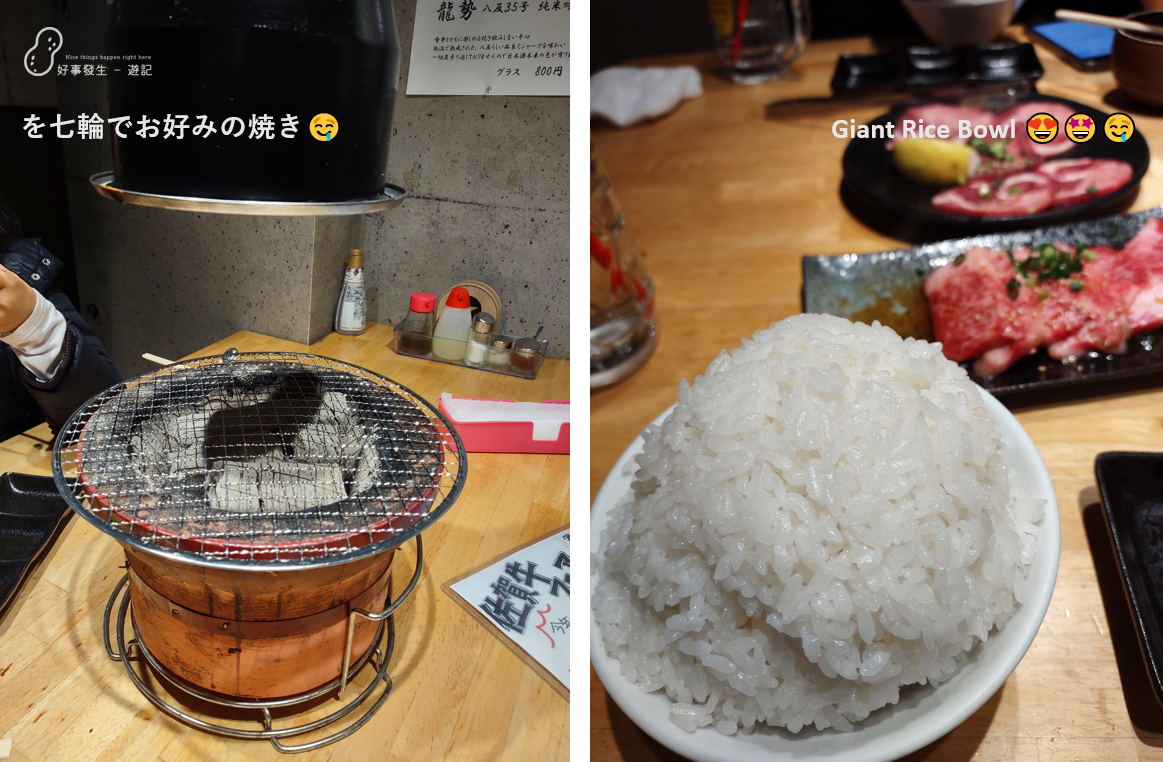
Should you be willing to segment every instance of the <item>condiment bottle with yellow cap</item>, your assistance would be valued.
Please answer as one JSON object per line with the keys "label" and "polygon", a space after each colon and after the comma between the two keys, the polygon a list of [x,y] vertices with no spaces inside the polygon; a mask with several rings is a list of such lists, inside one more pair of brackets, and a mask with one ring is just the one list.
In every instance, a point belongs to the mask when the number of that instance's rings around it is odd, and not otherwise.
{"label": "condiment bottle with yellow cap", "polygon": [[366,328],[366,318],[367,306],[363,272],[363,250],[358,248],[350,249],[335,319],[335,332],[346,335],[357,335],[363,333]]}

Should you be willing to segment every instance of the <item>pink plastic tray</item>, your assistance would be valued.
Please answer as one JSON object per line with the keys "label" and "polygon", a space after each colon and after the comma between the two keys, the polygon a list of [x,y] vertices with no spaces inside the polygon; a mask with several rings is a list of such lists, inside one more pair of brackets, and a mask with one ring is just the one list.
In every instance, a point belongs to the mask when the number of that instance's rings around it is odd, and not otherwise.
{"label": "pink plastic tray", "polygon": [[[532,439],[533,425],[532,421],[500,422],[458,422],[449,412],[441,399],[439,405],[441,412],[448,417],[455,427],[463,442],[467,452],[494,453],[541,453],[568,454],[570,450],[569,443],[569,423],[562,423],[557,440],[536,440]],[[569,405],[568,401],[547,400],[542,404],[560,404]],[[513,400],[483,400],[488,401],[511,402]],[[479,398],[456,398],[460,399],[481,399]]]}

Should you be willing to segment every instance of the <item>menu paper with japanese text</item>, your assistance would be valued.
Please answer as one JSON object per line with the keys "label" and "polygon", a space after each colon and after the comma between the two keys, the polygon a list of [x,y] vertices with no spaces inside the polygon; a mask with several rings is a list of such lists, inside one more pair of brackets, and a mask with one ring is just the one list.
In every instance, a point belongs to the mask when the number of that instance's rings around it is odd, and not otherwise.
{"label": "menu paper with japanese text", "polygon": [[521,0],[514,2],[475,0],[418,0],[406,94],[411,95],[502,95],[569,96],[569,36],[570,0]]}
{"label": "menu paper with japanese text", "polygon": [[444,586],[478,620],[493,626],[488,628],[513,650],[523,652],[539,666],[560,682],[568,693],[570,681],[569,664],[570,642],[570,541],[569,528],[565,527],[515,550],[482,568]]}

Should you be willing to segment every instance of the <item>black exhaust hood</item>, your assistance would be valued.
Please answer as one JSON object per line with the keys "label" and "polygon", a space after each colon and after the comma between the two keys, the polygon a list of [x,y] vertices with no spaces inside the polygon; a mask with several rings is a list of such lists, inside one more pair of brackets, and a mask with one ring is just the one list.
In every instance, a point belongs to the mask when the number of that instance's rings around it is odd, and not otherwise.
{"label": "black exhaust hood", "polygon": [[114,0],[107,36],[107,50],[122,71],[109,76],[110,117],[131,115],[133,121],[108,127],[113,143],[113,172],[93,176],[92,182],[102,194],[129,203],[242,213],[360,213],[397,205],[404,190],[386,185],[385,176],[399,68],[400,50],[391,0]]}

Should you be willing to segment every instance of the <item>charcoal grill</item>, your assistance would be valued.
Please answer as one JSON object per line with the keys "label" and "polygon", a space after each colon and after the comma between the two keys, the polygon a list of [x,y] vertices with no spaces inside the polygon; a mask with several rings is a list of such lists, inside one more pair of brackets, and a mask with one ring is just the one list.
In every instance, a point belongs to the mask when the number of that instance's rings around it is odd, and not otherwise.
{"label": "charcoal grill", "polygon": [[[392,684],[387,672],[395,639],[394,612],[419,582],[423,555],[421,533],[451,508],[465,483],[465,452],[455,430],[437,409],[403,386],[364,369],[327,358],[289,353],[240,354],[232,350],[223,355],[191,360],[133,378],[91,399],[63,426],[54,448],[53,469],[57,486],[76,513],[124,546],[128,570],[109,598],[104,619],[107,655],[124,663],[131,680],[162,711],[200,729],[235,737],[268,739],[281,751],[304,751],[337,741],[358,729],[384,703]],[[349,679],[370,662],[377,674],[364,690],[326,718],[275,728],[272,711],[305,706],[332,691],[344,695]],[[146,664],[164,679],[168,694],[256,712],[261,731],[229,727],[194,716],[149,687]],[[416,539],[416,569],[407,588],[393,600],[389,593],[391,562],[401,543]],[[362,704],[365,713],[328,737],[289,745],[281,741],[339,721]]]}

